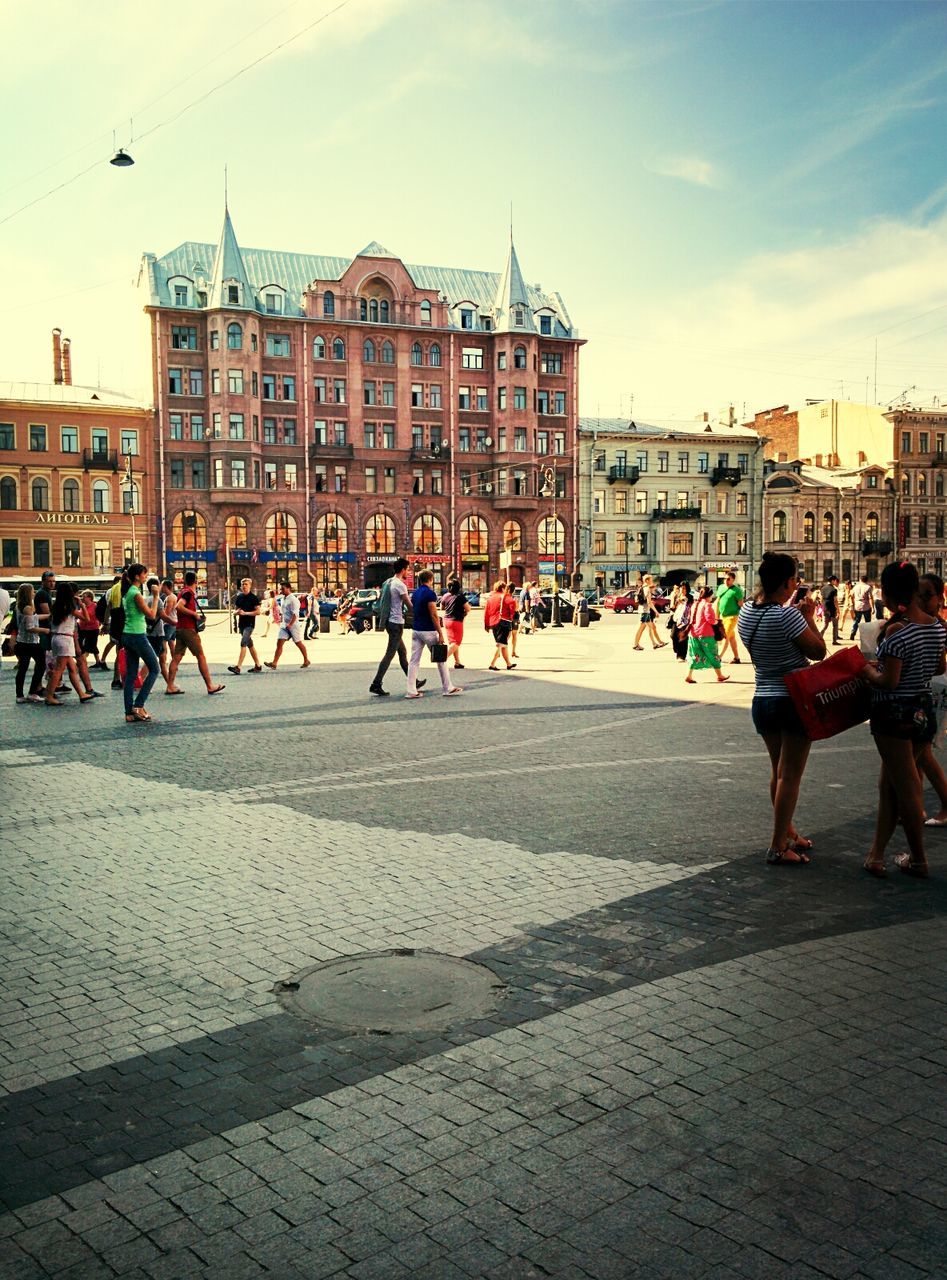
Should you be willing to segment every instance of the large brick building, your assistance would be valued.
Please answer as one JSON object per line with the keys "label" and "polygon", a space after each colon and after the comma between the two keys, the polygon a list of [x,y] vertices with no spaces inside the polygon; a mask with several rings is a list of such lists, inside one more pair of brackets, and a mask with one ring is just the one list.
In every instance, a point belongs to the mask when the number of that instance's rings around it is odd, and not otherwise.
{"label": "large brick building", "polygon": [[143,256],[141,278],[151,325],[158,446],[158,524],[162,555],[170,568],[196,567],[212,594],[227,580],[226,559],[252,563],[257,584],[285,575],[308,586],[307,570],[326,587],[378,584],[398,554],[434,569],[440,582],[453,570],[475,588],[504,565],[515,580],[575,563],[576,491],[574,471],[579,340],[560,296],[525,284],[512,242],[503,273],[407,265],[374,241],[352,259],[241,249],[226,211],[219,244],[185,243],[163,257]]}
{"label": "large brick building", "polygon": [[154,486],[152,410],[117,392],[72,384],[70,344],[53,331],[53,381],[40,384],[0,383],[0,578],[6,586],[35,581],[46,567],[81,584],[111,583],[113,573],[135,558],[152,566],[156,565],[155,515],[151,500]]}
{"label": "large brick building", "polygon": [[945,488],[947,481],[947,411],[943,408],[915,408],[907,406],[890,410],[884,415],[892,426],[896,501],[896,540],[898,553],[917,564],[921,572],[932,571],[943,577],[945,567],[945,515],[947,511]]}

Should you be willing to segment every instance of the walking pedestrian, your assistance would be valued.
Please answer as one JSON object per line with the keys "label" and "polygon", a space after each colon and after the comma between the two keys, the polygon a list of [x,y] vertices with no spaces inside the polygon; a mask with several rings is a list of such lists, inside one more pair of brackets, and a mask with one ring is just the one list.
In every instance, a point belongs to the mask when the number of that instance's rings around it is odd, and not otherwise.
{"label": "walking pedestrian", "polygon": [[882,587],[880,583],[873,585],[872,594],[872,599],[874,611],[874,620],[879,621],[884,621],[884,599]]}
{"label": "walking pedestrian", "polygon": [[541,593],[538,583],[532,583],[530,589],[530,608],[531,630],[535,632],[545,629],[545,621]]}
{"label": "walking pedestrian", "polygon": [[815,602],[808,595],[792,607],[784,607],[794,596],[798,584],[796,560],[784,553],[766,552],[759,567],[760,589],[754,601],[743,604],[738,623],[739,634],[755,668],[755,691],[752,703],[752,717],[755,730],[763,739],[771,761],[770,798],[773,809],[773,830],[765,861],[772,865],[801,865],[808,864],[812,841],[800,835],[794,824],[794,814],[811,743],[785,684],[784,676],[826,656],[826,646],[814,623]]}
{"label": "walking pedestrian", "polygon": [[839,645],[839,613],[840,609],[839,592],[839,580],[837,576],[831,575],[822,591],[823,623],[819,633],[824,637],[827,629],[831,626],[832,630],[832,645]]}
{"label": "walking pedestrian", "polygon": [[302,669],[308,668],[311,664],[303,641],[299,613],[299,602],[288,579],[280,582],[282,616],[280,628],[277,634],[277,642],[273,660],[262,664],[275,672],[286,641],[291,639],[303,656]]}
{"label": "walking pedestrian", "polygon": [[423,652],[437,644],[445,648],[445,660],[435,662],[442,682],[442,696],[456,696],[463,692],[462,686],[453,686],[446,659],[446,642],[437,607],[437,598],[431,586],[433,575],[432,570],[422,570],[418,575],[418,584],[411,596],[412,622],[412,651],[408,669],[406,699],[416,699],[423,696],[418,686],[417,676]]}
{"label": "walking pedestrian", "polygon": [[715,596],[715,605],[718,617],[723,627],[724,637],[719,653],[721,660],[725,657],[728,649],[732,652],[731,664],[739,664],[741,660],[739,655],[737,629],[738,616],[745,597],[743,589],[736,581],[736,574],[729,570],[725,575],[724,582],[718,586]]}
{"label": "walking pedestrian", "polygon": [[113,671],[111,685],[113,689],[122,688],[122,681],[119,676],[118,661],[122,646],[121,640],[124,629],[124,615],[121,604],[122,592],[121,575],[117,575],[112,585],[106,593],[105,625],[109,639],[103,654],[103,662],[107,662],[109,653],[114,647]]}
{"label": "walking pedestrian", "polygon": [[656,629],[655,622],[656,611],[653,599],[653,577],[649,574],[645,574],[640,584],[637,599],[640,610],[639,619],[639,625],[635,638],[633,648],[639,651],[644,647],[639,643],[646,630],[651,640],[653,649],[665,647],[666,642],[660,640]]}
{"label": "walking pedestrian", "polygon": [[932,741],[937,730],[930,684],[932,676],[945,673],[947,634],[939,619],[921,606],[919,578],[915,566],[907,562],[887,564],[881,576],[884,604],[892,614],[878,645],[878,664],[867,663],[862,675],[872,687],[870,729],[881,759],[878,812],[874,839],[863,868],[872,875],[885,876],[884,850],[900,821],[910,852],[897,854],[894,861],[900,872],[922,878],[929,874],[923,839],[924,817],[920,759],[924,746]]}
{"label": "walking pedestrian", "polygon": [[[947,827],[947,776],[934,754],[933,742],[926,742],[922,748],[918,761],[921,771],[931,783],[938,797],[940,804],[936,815],[929,817],[925,816],[925,827]],[[943,615],[944,609],[944,580],[932,573],[921,575],[920,580],[919,599],[923,609],[947,628]]]}
{"label": "walking pedestrian", "polygon": [[521,630],[524,635],[530,634],[531,626],[531,607],[530,596],[531,582],[525,581],[519,593],[518,600],[518,606],[521,616]]}
{"label": "walking pedestrian", "polygon": [[172,581],[165,578],[161,583],[160,592],[166,649],[169,660],[173,649],[176,636],[177,615],[176,606],[177,602]]}
{"label": "walking pedestrian", "polygon": [[[122,641],[125,667],[123,685],[125,720],[126,724],[149,723],[153,719],[145,709],[145,704],[160,671],[158,656],[147,634],[148,624],[156,621],[159,611],[159,582],[153,578],[154,587],[147,600],[142,589],[147,576],[147,568],[138,562],[128,566],[121,577],[122,605],[125,620]],[[140,662],[144,662],[147,672],[136,695],[135,687]]]}
{"label": "walking pedestrian", "polygon": [[[17,591],[13,614],[16,630],[16,637],[14,651],[17,661],[15,677],[15,696],[18,704],[43,702],[41,691],[45,670],[45,655],[41,639],[41,621],[34,606],[34,590],[31,584],[22,584]],[[24,696],[25,678],[31,662],[34,667],[28,694]]]}
{"label": "walking pedestrian", "polygon": [[873,596],[871,584],[866,575],[862,574],[859,582],[854,585],[852,593],[852,601],[853,625],[849,640],[855,640],[858,627],[861,622],[870,622],[873,617]]}
{"label": "walking pedestrian", "polygon": [[43,691],[44,695],[49,691],[54,696],[61,692],[68,692],[66,688],[60,689],[54,686],[50,691],[48,678],[53,668],[51,635],[52,631],[51,612],[56,586],[56,574],[51,570],[43,570],[40,587],[35,593],[33,602],[40,628],[40,640],[43,651],[43,660],[45,665],[46,681]]}
{"label": "walking pedestrian", "polygon": [[214,695],[224,691],[224,683],[215,683],[211,675],[197,623],[203,619],[203,612],[198,604],[196,592],[197,574],[193,571],[187,571],[184,576],[184,586],[176,601],[175,645],[168,676],[168,687],[165,692],[166,696],[179,695],[185,693],[176,685],[176,676],[185,652],[190,652],[197,660],[199,672],[204,682],[208,695]]}
{"label": "walking pedestrian", "polygon": [[145,587],[154,616],[146,621],[146,635],[149,643],[159,661],[160,672],[167,686],[169,665],[168,650],[165,629],[167,620],[165,615],[163,599],[161,595],[161,584],[157,576],[147,579]]}
{"label": "walking pedestrian", "polygon": [[461,582],[456,579],[452,579],[441,602],[444,612],[444,627],[448,643],[448,656],[454,659],[454,669],[464,669],[464,664],[460,662],[460,647],[463,641],[465,619],[470,610],[470,605],[463,594]]}
{"label": "walking pedestrian", "polygon": [[307,596],[307,608],[304,640],[317,639],[320,613],[319,608],[319,593],[314,581],[313,586]]}
{"label": "walking pedestrian", "polygon": [[[403,637],[405,624],[410,622],[411,605],[408,588],[404,580],[409,564],[407,558],[399,557],[394,563],[394,574],[383,584],[379,601],[378,618],[379,628],[384,629],[387,639],[386,649],[369,688],[370,693],[379,697],[390,696],[382,685],[393,658],[397,655],[402,670],[407,678],[409,668],[408,657]],[[348,626],[348,614],[343,621]]]}
{"label": "walking pedestrian", "polygon": [[492,671],[498,671],[497,659],[502,657],[508,671],[518,665],[511,662],[508,644],[512,626],[512,616],[516,606],[506,592],[506,582],[500,581],[494,585],[493,590],[487,599],[484,609],[484,630],[492,633],[496,647],[488,669]]}
{"label": "walking pedestrian", "polygon": [[96,613],[94,592],[85,590],[80,593],[78,623],[80,652],[87,658],[92,656],[94,668],[99,669],[103,665],[100,661],[98,651],[98,639],[100,628],[99,618]]}
{"label": "walking pedestrian", "polygon": [[74,591],[70,582],[57,583],[49,617],[50,629],[52,670],[47,681],[45,700],[47,706],[65,706],[56,696],[61,677],[67,674],[81,704],[95,700],[92,692],[84,691],[77,670],[76,653],[77,608]]}
{"label": "walking pedestrian", "polygon": [[718,621],[714,605],[712,588],[705,586],[699,590],[696,603],[693,607],[688,635],[688,672],[685,678],[685,683],[697,683],[693,678],[693,671],[709,668],[715,670],[717,682],[724,682],[730,678],[722,674],[721,663],[717,650],[717,641],[715,628]]}
{"label": "walking pedestrian", "polygon": [[252,590],[252,580],[244,577],[240,584],[240,592],[234,596],[233,605],[237,629],[240,635],[240,643],[238,659],[235,665],[228,666],[228,670],[235,675],[240,675],[243,662],[248,651],[254,664],[249,669],[250,673],[261,673],[262,667],[253,640],[256,621],[260,614],[263,602]]}
{"label": "walking pedestrian", "polygon": [[672,628],[671,633],[673,650],[678,661],[687,661],[688,640],[693,604],[693,595],[688,583],[682,583],[677,592],[677,603],[672,614]]}
{"label": "walking pedestrian", "polygon": [[516,588],[513,583],[508,583],[506,589],[506,594],[512,604],[513,608],[512,616],[510,620],[510,655],[514,660],[517,656],[516,648],[520,625],[520,615],[517,604]]}

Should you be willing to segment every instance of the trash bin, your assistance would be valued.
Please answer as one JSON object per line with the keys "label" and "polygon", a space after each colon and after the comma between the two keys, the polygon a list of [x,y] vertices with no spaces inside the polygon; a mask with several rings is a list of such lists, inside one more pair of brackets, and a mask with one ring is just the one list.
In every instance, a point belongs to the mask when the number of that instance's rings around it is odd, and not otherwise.
{"label": "trash bin", "polygon": [[319,621],[319,634],[327,634],[330,632],[331,620],[327,615],[320,614]]}
{"label": "trash bin", "polygon": [[588,628],[590,624],[589,612],[587,608],[580,611],[579,622],[579,628]]}

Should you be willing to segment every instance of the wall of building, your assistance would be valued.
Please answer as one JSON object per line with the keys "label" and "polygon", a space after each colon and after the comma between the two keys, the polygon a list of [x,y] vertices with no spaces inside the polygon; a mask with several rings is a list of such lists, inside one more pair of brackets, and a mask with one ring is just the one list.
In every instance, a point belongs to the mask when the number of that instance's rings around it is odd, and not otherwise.
{"label": "wall of building", "polygon": [[796,410],[790,411],[787,404],[755,413],[753,420],[744,425],[754,430],[763,440],[763,459],[781,462],[791,461],[799,457],[799,418]]}
{"label": "wall of building", "polygon": [[894,458],[891,426],[880,407],[836,400],[827,400],[809,404],[798,411],[798,451],[787,459],[799,458],[819,465],[853,467],[869,464],[889,466]]}
{"label": "wall of building", "polygon": [[947,560],[945,553],[945,514],[947,510],[947,413],[942,409],[905,409],[889,411],[885,416],[891,426],[896,457],[894,482],[897,501],[896,533],[898,553],[917,564],[921,572],[932,571],[943,577]]}

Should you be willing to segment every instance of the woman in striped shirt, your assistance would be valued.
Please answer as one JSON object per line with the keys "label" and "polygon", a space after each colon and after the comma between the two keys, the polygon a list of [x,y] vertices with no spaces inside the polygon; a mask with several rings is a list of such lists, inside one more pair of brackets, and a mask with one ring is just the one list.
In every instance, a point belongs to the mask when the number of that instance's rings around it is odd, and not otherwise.
{"label": "woman in striped shirt", "polygon": [[875,876],[885,876],[884,854],[888,843],[900,820],[911,852],[897,855],[894,863],[906,874],[926,878],[928,869],[923,842],[923,789],[918,764],[925,745],[935,737],[936,725],[930,689],[930,678],[945,671],[945,630],[938,620],[923,608],[919,595],[919,580],[916,568],[907,562],[889,564],[880,576],[885,604],[893,616],[884,629],[878,646],[878,665],[868,664],[863,674],[872,687],[870,726],[882,763],[879,781],[879,803],[874,840],[863,867]]}

